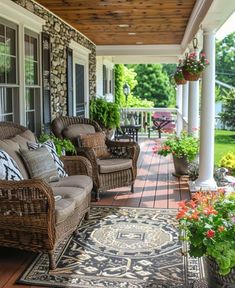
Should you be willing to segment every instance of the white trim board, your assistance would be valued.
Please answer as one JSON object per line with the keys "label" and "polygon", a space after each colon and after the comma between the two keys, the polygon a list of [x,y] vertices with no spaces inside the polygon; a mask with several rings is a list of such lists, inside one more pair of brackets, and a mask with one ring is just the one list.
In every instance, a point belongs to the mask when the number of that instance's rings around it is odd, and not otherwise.
{"label": "white trim board", "polygon": [[42,26],[44,25],[46,21],[33,13],[29,11],[17,4],[12,1],[8,0],[1,0],[0,3],[0,16],[19,25],[19,24],[23,24],[24,27],[26,27],[31,30],[37,32],[42,30]]}

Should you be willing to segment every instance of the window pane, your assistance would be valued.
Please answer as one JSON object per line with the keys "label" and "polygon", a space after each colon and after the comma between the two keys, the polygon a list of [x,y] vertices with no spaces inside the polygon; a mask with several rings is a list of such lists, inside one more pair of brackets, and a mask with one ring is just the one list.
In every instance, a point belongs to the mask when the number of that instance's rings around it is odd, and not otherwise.
{"label": "window pane", "polygon": [[6,56],[6,67],[7,79],[7,83],[10,84],[16,84],[16,58],[14,57]]}
{"label": "window pane", "polygon": [[0,114],[0,121],[6,121],[13,122],[13,115],[12,114],[10,115],[3,115],[1,116]]}
{"label": "window pane", "polygon": [[37,54],[37,47],[38,43],[37,42],[37,38],[35,38],[31,37],[32,50],[32,54],[34,58],[34,61],[37,61],[37,57],[38,59]]}
{"label": "window pane", "polygon": [[0,25],[0,36],[5,36],[5,28],[4,30],[5,26],[1,24]]}
{"label": "window pane", "polygon": [[14,29],[7,27],[6,28],[6,49],[7,47],[6,51],[8,51],[5,53],[16,56],[16,31]]}
{"label": "window pane", "polygon": [[27,128],[31,130],[31,131],[35,131],[35,123],[34,116],[35,112],[33,111],[31,112],[26,112],[26,124]]}
{"label": "window pane", "polygon": [[25,61],[25,81],[26,85],[31,85],[35,82],[33,80],[34,78],[34,66],[32,60],[28,58],[26,58]]}
{"label": "window pane", "polygon": [[2,88],[4,87],[0,88],[0,114],[8,114],[13,112],[12,89],[10,88]]}
{"label": "window pane", "polygon": [[4,83],[6,82],[5,75],[5,56],[0,54],[0,83]]}
{"label": "window pane", "polygon": [[26,88],[26,95],[25,99],[26,103],[26,110],[31,110],[35,109],[34,100],[34,89]]}

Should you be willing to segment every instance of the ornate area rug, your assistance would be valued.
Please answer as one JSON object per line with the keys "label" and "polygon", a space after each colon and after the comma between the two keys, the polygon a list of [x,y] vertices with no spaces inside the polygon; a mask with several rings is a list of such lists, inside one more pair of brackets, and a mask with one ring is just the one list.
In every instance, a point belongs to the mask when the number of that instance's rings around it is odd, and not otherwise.
{"label": "ornate area rug", "polygon": [[118,208],[110,207],[93,207],[91,210],[91,215],[89,220],[84,222],[78,229],[78,236],[74,236],[67,240],[67,244],[63,243],[57,248],[57,268],[52,271],[48,271],[48,260],[47,255],[43,254],[39,255],[24,273],[17,282],[25,284],[54,287],[101,288],[162,288],[193,287],[193,283],[202,278],[202,263],[197,259],[183,257],[181,253],[181,244],[178,240],[177,221],[175,220],[176,210],[166,209]]}

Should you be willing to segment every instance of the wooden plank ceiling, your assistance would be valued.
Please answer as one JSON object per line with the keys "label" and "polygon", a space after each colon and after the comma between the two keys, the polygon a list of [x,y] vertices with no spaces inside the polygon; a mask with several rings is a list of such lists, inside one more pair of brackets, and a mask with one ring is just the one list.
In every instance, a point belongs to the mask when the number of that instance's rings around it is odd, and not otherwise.
{"label": "wooden plank ceiling", "polygon": [[85,35],[97,45],[132,45],[169,44],[180,44],[182,40],[187,24],[196,0],[36,0],[42,5],[53,12]]}

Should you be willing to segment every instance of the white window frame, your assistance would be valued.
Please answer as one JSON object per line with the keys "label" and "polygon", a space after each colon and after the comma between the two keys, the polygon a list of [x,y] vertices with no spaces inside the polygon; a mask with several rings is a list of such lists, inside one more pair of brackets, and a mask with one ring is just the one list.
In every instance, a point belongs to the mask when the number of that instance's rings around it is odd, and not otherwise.
{"label": "white window frame", "polygon": [[[0,0],[0,17],[9,21],[16,24],[18,27],[18,68],[19,66],[18,72],[19,94],[19,105],[20,103],[19,112],[20,124],[25,126],[26,122],[25,103],[25,78],[24,55],[24,35],[25,29],[32,31],[39,34],[39,55],[41,55],[41,38],[42,26],[47,22],[41,18],[12,1],[6,0]],[[39,71],[39,84],[42,88],[42,79],[41,70]],[[41,108],[42,106],[42,89],[40,89]],[[42,65],[42,60],[40,56],[40,69],[41,69]],[[41,124],[42,122],[42,112],[41,114]]]}
{"label": "white window frame", "polygon": [[76,113],[76,93],[75,72],[75,64],[79,64],[84,66],[84,101],[85,117],[89,119],[89,55],[92,51],[82,46],[76,42],[72,40],[71,41],[69,46],[73,51],[73,105],[74,109],[73,114],[75,117]]}

